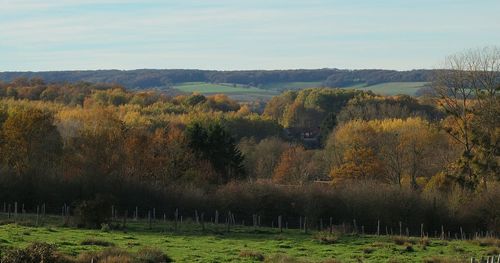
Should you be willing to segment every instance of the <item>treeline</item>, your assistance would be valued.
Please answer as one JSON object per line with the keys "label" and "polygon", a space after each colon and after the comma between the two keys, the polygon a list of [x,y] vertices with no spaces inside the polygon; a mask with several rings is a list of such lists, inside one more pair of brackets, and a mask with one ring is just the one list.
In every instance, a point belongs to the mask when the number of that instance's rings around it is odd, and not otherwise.
{"label": "treeline", "polygon": [[[245,215],[257,210],[261,215],[308,216],[315,218],[334,215],[340,220],[354,219],[365,222],[375,222],[377,217],[388,224],[400,221],[413,224],[443,222],[450,226],[462,226],[477,229],[498,231],[498,207],[499,155],[498,130],[500,103],[495,91],[499,80],[486,75],[484,80],[494,80],[486,88],[476,89],[469,85],[462,89],[474,94],[464,97],[449,87],[436,98],[414,98],[406,96],[379,96],[368,92],[322,88],[286,92],[270,100],[262,114],[256,113],[252,104],[240,104],[223,95],[206,96],[194,94],[171,97],[157,92],[131,92],[118,85],[81,83],[49,84],[39,79],[18,79],[0,86],[0,201],[25,203],[28,207],[44,202],[49,204],[78,203],[104,193],[117,206],[162,207],[167,203],[181,209],[225,209]],[[488,83],[468,80],[459,83]],[[472,205],[481,209],[473,210],[464,208]],[[310,141],[317,141],[317,145],[311,148]],[[467,78],[479,78],[472,74]]]}
{"label": "treeline", "polygon": [[231,83],[252,86],[259,86],[272,83],[289,82],[322,82],[325,87],[343,87],[358,84],[364,84],[371,85],[384,82],[403,82],[430,81],[432,74],[431,70],[395,71],[391,70],[350,70],[334,69],[294,70],[266,70],[232,71],[190,70],[167,70],[142,69],[125,71],[117,70],[73,71],[31,72],[0,72],[0,80],[10,82],[16,79],[23,78],[27,79],[40,78],[50,83],[60,83],[65,82],[70,83],[81,82],[118,84],[127,88],[142,89],[162,87],[169,87],[177,83],[190,82]]}

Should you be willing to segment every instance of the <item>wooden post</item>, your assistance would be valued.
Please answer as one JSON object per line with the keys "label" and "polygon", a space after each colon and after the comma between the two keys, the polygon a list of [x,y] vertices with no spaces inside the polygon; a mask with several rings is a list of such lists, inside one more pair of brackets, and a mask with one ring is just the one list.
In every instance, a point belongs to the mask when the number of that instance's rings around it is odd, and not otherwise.
{"label": "wooden post", "polygon": [[444,240],[445,238],[444,226],[442,224],[441,229],[441,240]]}
{"label": "wooden post", "polygon": [[215,212],[215,223],[216,225],[219,224],[219,213],[217,209]]}
{"label": "wooden post", "polygon": [[366,234],[365,233],[364,229],[364,225],[361,226],[362,230],[362,235]]}
{"label": "wooden post", "polygon": [[421,227],[421,238],[425,237],[424,236],[424,231],[423,233],[424,228],[424,224],[422,222]]}
{"label": "wooden post", "polygon": [[403,222],[399,221],[399,235],[402,236],[402,223]]}
{"label": "wooden post", "polygon": [[357,224],[356,223],[356,219],[353,219],[353,223],[354,229],[353,231],[356,233],[358,233]]}
{"label": "wooden post", "polygon": [[122,224],[124,229],[126,228],[126,219],[128,215],[128,211],[127,209],[124,213],[123,220]]}
{"label": "wooden post", "polygon": [[333,219],[331,216],[329,219],[329,231],[331,235],[333,232]]}
{"label": "wooden post", "polygon": [[138,221],[138,206],[135,207],[135,211],[134,220],[137,221]]}
{"label": "wooden post", "polygon": [[205,231],[204,217],[204,213],[202,211],[201,216],[201,221],[202,231]]}
{"label": "wooden post", "polygon": [[69,224],[70,214],[70,206],[66,206],[66,215],[65,224]]}
{"label": "wooden post", "polygon": [[42,215],[45,219],[46,213],[46,208],[45,210],[46,207],[45,202],[42,206]]}
{"label": "wooden post", "polygon": [[197,225],[199,222],[198,213],[196,209],[195,212],[195,221]]}
{"label": "wooden post", "polygon": [[8,219],[12,218],[11,217],[11,205],[9,202],[8,207]]}
{"label": "wooden post", "polygon": [[307,217],[304,217],[304,233],[307,234]]}
{"label": "wooden post", "polygon": [[281,233],[282,231],[283,233],[282,222],[282,216],[280,216],[282,215],[278,216],[278,225]]}
{"label": "wooden post", "polygon": [[152,228],[151,215],[151,210],[148,210],[148,227],[151,231]]}
{"label": "wooden post", "polygon": [[37,205],[36,212],[36,226],[40,225],[39,224],[39,215],[40,209],[39,205]]}
{"label": "wooden post", "polygon": [[406,236],[408,236],[408,238],[410,234],[409,233],[409,229],[410,228],[406,227]]}
{"label": "wooden post", "polygon": [[462,240],[464,239],[463,232],[463,230],[461,226],[460,229],[460,236]]}
{"label": "wooden post", "polygon": [[386,224],[385,228],[386,236],[390,235],[389,234],[388,230],[388,226]]}
{"label": "wooden post", "polygon": [[14,217],[17,218],[18,210],[18,204],[16,201],[14,204]]}
{"label": "wooden post", "polygon": [[299,230],[302,230],[303,225],[302,222],[302,217],[300,217],[299,220]]}
{"label": "wooden post", "polygon": [[324,219],[320,218],[320,222],[319,227],[320,227],[320,231],[323,231],[323,220]]}
{"label": "wooden post", "polygon": [[178,225],[178,209],[176,209],[174,214],[174,218],[175,224],[174,226],[176,232],[177,231]]}
{"label": "wooden post", "polygon": [[377,236],[381,235],[380,234],[380,220],[378,220],[377,223]]}

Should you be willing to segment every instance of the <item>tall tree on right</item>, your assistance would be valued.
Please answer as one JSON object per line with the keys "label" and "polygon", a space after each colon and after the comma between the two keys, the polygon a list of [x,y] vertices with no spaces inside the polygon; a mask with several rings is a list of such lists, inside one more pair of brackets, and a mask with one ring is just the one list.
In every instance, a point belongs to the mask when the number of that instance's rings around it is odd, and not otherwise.
{"label": "tall tree on right", "polygon": [[487,180],[495,178],[500,174],[499,166],[499,139],[500,129],[498,125],[500,121],[500,103],[498,93],[500,89],[500,47],[487,47],[479,49],[470,50],[450,56],[445,60],[445,67],[437,72],[433,85],[433,89],[437,95],[437,102],[448,115],[444,122],[446,131],[462,147],[462,155],[455,165],[454,173],[455,177],[462,187],[473,190],[481,183],[485,188]]}

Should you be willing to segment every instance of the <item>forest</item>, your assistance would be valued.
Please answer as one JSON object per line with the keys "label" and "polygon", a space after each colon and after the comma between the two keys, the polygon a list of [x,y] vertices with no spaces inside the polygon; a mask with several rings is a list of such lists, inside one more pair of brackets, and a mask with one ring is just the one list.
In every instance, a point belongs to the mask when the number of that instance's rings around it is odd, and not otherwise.
{"label": "forest", "polygon": [[[373,231],[373,222],[379,220],[385,225],[397,227],[402,221],[412,231],[424,223],[431,231],[441,231],[442,227],[469,232],[488,231],[500,233],[500,197],[499,134],[500,102],[497,92],[500,86],[498,51],[488,53],[459,54],[450,61],[450,69],[441,71],[433,80],[433,94],[421,97],[376,95],[371,92],[328,88],[315,88],[284,92],[263,105],[249,102],[241,103],[221,94],[210,96],[197,94],[170,96],[158,91],[131,91],[118,84],[95,84],[87,82],[47,82],[40,78],[19,78],[0,84],[0,201],[4,204],[18,203],[30,210],[43,203],[54,213],[59,213],[62,203],[82,210],[89,204],[110,204],[121,209],[161,207],[168,211],[229,211],[245,219],[259,213],[264,219],[283,215],[292,219],[306,216],[314,223],[316,219],[332,217],[336,223],[357,221]],[[90,221],[82,223],[97,227],[100,222]],[[469,64],[471,59],[484,63]]]}
{"label": "forest", "polygon": [[229,71],[191,70],[166,70],[142,69],[125,71],[117,70],[75,71],[22,72],[0,72],[0,80],[10,82],[19,78],[41,78],[50,83],[67,82],[72,83],[81,81],[95,83],[119,84],[127,88],[142,89],[165,87],[170,87],[177,83],[192,82],[228,83],[259,87],[266,84],[289,82],[321,82],[324,87],[344,87],[357,84],[373,85],[384,82],[427,82],[433,77],[433,70],[413,70],[409,71],[377,70],[316,69],[308,70],[303,69],[293,70],[269,70]]}

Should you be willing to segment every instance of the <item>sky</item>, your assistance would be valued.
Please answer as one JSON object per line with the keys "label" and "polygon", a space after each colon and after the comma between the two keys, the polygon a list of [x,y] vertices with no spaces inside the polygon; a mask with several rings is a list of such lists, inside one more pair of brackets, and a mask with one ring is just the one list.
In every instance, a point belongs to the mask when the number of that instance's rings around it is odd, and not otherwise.
{"label": "sky", "polygon": [[288,0],[44,0],[0,0],[0,71],[32,71],[160,68],[204,69],[225,70],[322,68],[364,69],[371,68],[404,70],[436,67],[448,55],[467,49],[500,44],[500,0]]}

